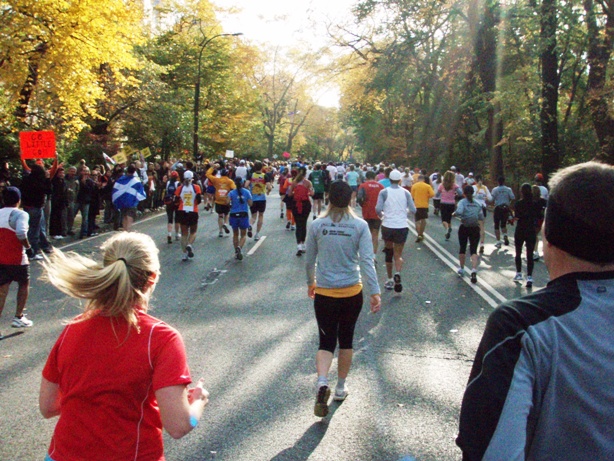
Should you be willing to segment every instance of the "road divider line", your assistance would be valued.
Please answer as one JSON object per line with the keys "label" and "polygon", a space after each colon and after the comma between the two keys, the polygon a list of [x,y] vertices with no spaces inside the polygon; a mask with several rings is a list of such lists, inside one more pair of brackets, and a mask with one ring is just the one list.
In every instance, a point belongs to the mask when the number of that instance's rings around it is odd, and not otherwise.
{"label": "road divider line", "polygon": [[262,236],[258,242],[248,251],[247,256],[252,256],[259,247],[264,241],[267,237],[266,236]]}
{"label": "road divider line", "polygon": [[[496,308],[500,302],[508,300],[486,282],[479,277],[477,282],[481,285],[499,301],[494,299],[481,288],[475,284],[471,283],[469,278],[462,276],[462,280],[469,286],[493,308]],[[439,244],[428,234],[423,235],[427,238],[422,242],[445,264],[456,273],[459,266],[460,265],[458,259],[453,256],[444,248]],[[410,229],[416,236],[415,226],[409,220]]]}

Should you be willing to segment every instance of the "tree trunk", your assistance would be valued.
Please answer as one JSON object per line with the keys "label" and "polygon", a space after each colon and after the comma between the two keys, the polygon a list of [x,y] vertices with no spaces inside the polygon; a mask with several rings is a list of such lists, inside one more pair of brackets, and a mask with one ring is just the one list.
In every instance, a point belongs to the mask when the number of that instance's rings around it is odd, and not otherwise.
{"label": "tree trunk", "polygon": [[19,94],[18,105],[14,112],[15,116],[20,123],[25,125],[28,112],[28,108],[35,88],[38,82],[39,72],[39,65],[41,60],[48,50],[48,44],[45,42],[36,46],[33,53],[28,60],[28,74]]}
{"label": "tree trunk", "polygon": [[540,55],[542,71],[542,104],[540,117],[542,140],[542,171],[547,181],[548,176],[558,169],[560,165],[560,160],[558,134],[558,96],[560,80],[558,69],[558,65],[556,33],[557,25],[556,0],[543,0],[541,6],[541,37],[542,51]]}
{"label": "tree trunk", "polygon": [[595,131],[602,151],[597,155],[597,159],[610,164],[614,164],[614,121],[606,97],[605,87],[607,76],[607,69],[614,41],[614,13],[611,9],[603,10],[606,17],[605,31],[601,31],[597,23],[593,0],[585,0],[584,5],[589,38],[588,59],[589,70],[588,83],[588,104],[591,114]]}

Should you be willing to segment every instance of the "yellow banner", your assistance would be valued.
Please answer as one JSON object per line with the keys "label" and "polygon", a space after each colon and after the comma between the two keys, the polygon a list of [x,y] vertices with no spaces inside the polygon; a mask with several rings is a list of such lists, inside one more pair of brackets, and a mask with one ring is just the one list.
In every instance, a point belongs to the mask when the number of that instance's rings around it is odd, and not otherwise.
{"label": "yellow banner", "polygon": [[149,148],[150,147],[147,147],[141,150],[141,154],[142,154],[144,158],[146,158],[150,157],[152,153],[151,152]]}
{"label": "yellow banner", "polygon": [[112,157],[118,164],[123,164],[127,163],[127,157],[125,153],[119,153]]}

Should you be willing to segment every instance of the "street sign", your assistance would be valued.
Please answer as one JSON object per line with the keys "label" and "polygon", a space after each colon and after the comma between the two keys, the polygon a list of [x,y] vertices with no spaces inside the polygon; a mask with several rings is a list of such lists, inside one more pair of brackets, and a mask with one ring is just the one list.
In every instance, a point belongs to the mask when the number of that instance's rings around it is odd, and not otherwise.
{"label": "street sign", "polygon": [[56,158],[56,148],[55,135],[53,131],[39,131],[35,132],[19,132],[21,155],[22,159]]}

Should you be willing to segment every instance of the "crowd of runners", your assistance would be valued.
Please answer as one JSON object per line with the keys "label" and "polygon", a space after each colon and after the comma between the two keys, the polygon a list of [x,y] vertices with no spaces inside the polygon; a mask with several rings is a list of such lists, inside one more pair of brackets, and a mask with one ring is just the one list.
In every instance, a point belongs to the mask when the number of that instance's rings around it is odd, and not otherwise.
{"label": "crowd of runners", "polygon": [[[600,279],[597,295],[575,294],[564,299],[569,312],[603,305],[595,298],[606,295],[614,267],[610,227],[597,218],[588,224],[573,214],[585,204],[586,184],[595,181],[604,190],[612,187],[612,168],[592,163],[564,170],[553,180],[558,192],[549,204],[549,191],[540,172],[516,194],[501,176],[491,191],[480,176],[469,172],[465,177],[454,165],[442,172],[391,164],[367,165],[336,163],[275,162],[222,159],[201,164],[176,161],[164,166],[161,184],[145,184],[142,163],[112,169],[116,175],[110,190],[113,220],[129,231],[145,199],[154,209],[164,206],[167,217],[167,245],[180,242],[182,262],[194,259],[199,217],[216,214],[218,237],[223,238],[232,232],[232,250],[236,260],[243,260],[246,240],[261,240],[268,196],[276,189],[281,197],[280,226],[295,234],[297,258],[305,255],[307,294],[313,300],[320,342],[316,357],[317,380],[314,413],[321,418],[327,415],[331,391],[328,374],[338,347],[337,380],[332,399],[342,402],[350,393],[345,381],[352,365],[354,329],[363,305],[363,287],[368,291],[371,312],[376,313],[382,308],[375,258],[382,238],[387,290],[402,293],[403,252],[413,218],[418,245],[426,239],[451,240],[453,218],[458,218],[458,275],[464,277],[467,262],[471,282],[476,284],[480,257],[485,251],[486,216],[492,212],[497,249],[510,244],[509,227],[514,226],[516,282],[522,282],[522,249],[526,250],[526,286],[531,288],[534,261],[539,258],[537,242],[545,218],[550,276],[554,278],[573,273],[598,272],[598,277],[579,275],[577,281]],[[17,310],[11,326],[18,328],[33,326],[24,314],[29,284],[29,260],[43,259],[44,278],[68,295],[89,300],[83,315],[75,318],[58,339],[44,369],[40,398],[41,413],[47,418],[61,415],[47,460],[66,459],[84,449],[65,424],[74,424],[85,410],[64,398],[66,387],[83,397],[93,390],[83,382],[99,383],[104,374],[122,375],[109,392],[124,396],[133,414],[128,419],[147,417],[142,440],[109,449],[109,457],[137,451],[149,443],[158,457],[162,456],[161,426],[175,437],[182,437],[196,427],[209,397],[201,382],[188,390],[191,381],[181,338],[175,330],[147,314],[148,301],[159,277],[158,247],[149,236],[132,232],[115,233],[103,246],[103,264],[53,249],[45,237],[44,201],[30,202],[33,188],[52,180],[62,167],[54,163],[52,175],[38,164],[29,167],[21,189],[4,182],[0,212],[0,315],[11,283],[18,282]],[[458,443],[467,459],[481,459],[490,444],[505,452],[507,442],[494,432],[476,434],[481,424],[493,430],[506,421],[483,420],[488,413],[519,419],[519,414],[499,400],[516,388],[492,386],[507,379],[528,390],[525,396],[516,396],[523,405],[543,412],[544,419],[553,418],[553,407],[540,408],[541,402],[530,401],[538,384],[550,389],[547,379],[529,385],[509,369],[490,368],[491,354],[510,354],[522,361],[517,338],[537,332],[526,328],[524,320],[498,319],[513,324],[513,338],[490,322],[477,355],[469,386],[464,399]],[[499,311],[527,315],[526,321],[550,336],[545,319],[560,315],[547,301],[561,294],[551,287],[528,301],[511,302]],[[117,351],[125,345],[135,357],[147,357],[152,369],[123,370]],[[569,388],[564,383],[554,390],[560,398],[551,402],[560,412],[568,401]],[[425,233],[431,207],[442,223],[442,230]],[[535,450],[548,451],[549,435],[535,432]],[[83,216],[81,238],[93,234],[87,210],[79,208]],[[550,373],[548,366],[535,370],[532,363],[522,362],[526,373]],[[95,366],[77,352],[85,348],[98,359]],[[87,187],[90,169],[83,164],[81,186]],[[583,331],[585,326],[573,321],[561,329]],[[88,347],[93,336],[105,339],[99,348]],[[578,234],[587,224],[598,239]],[[145,328],[147,336],[129,335],[132,328]],[[605,202],[600,205],[610,217],[614,210]],[[612,445],[595,443],[596,449],[609,450]],[[93,431],[77,430],[86,441]],[[111,439],[116,435],[114,429],[104,429]],[[498,405],[490,407],[489,398],[499,399]],[[572,292],[576,282],[567,276]],[[511,342],[513,352],[501,345]],[[94,427],[107,425],[100,418]],[[597,408],[600,402],[584,402]],[[39,248],[50,256],[39,256]],[[138,380],[134,392],[128,389]],[[490,459],[500,459],[495,451]]]}

